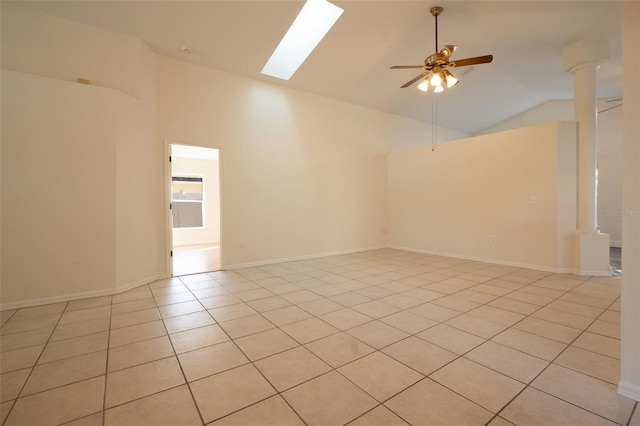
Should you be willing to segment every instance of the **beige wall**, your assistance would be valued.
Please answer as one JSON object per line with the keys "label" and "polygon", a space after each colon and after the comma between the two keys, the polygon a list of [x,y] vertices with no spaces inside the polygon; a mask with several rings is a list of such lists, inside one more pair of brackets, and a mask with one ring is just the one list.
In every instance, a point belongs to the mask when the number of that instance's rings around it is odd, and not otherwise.
{"label": "beige wall", "polygon": [[[101,294],[108,294],[165,276],[164,256],[152,256],[152,247],[164,250],[162,179],[162,146],[156,145],[155,128],[155,54],[141,41],[52,17],[11,4],[2,3],[2,205],[1,302],[3,308]],[[86,78],[96,84],[84,85],[75,82],[78,77]]]}
{"label": "beige wall", "polygon": [[[460,140],[440,145],[434,152],[428,147],[389,154],[388,175],[389,246],[440,254],[550,270],[566,271],[572,267],[571,234],[575,229],[575,124],[571,122],[549,124]],[[535,205],[531,201],[532,196],[536,197]],[[493,234],[497,242],[490,242]]]}
{"label": "beige wall", "polygon": [[[597,130],[599,179],[598,184],[598,225],[601,232],[610,234],[611,246],[621,247],[622,219],[620,215],[622,208],[622,125],[623,106],[602,113],[598,115],[598,126]],[[556,121],[569,120],[574,120],[575,114],[574,100],[559,100],[546,102],[485,130],[480,134],[486,134]],[[617,103],[608,103],[606,99],[602,99],[597,102],[599,111],[609,108]]]}
{"label": "beige wall", "polygon": [[200,229],[187,229],[173,228],[173,246],[179,246],[201,244],[216,244],[220,243],[220,205],[219,160],[208,160],[189,158],[179,158],[172,154],[172,175],[191,175],[196,174],[204,177],[204,194],[205,206],[204,227]]}
{"label": "beige wall", "polygon": [[[222,184],[222,255],[225,267],[344,251],[386,246],[386,155],[390,132],[397,121],[391,116],[344,103],[161,57],[159,61],[158,137],[195,145],[221,148]],[[246,247],[240,247],[240,239],[246,240]]]}

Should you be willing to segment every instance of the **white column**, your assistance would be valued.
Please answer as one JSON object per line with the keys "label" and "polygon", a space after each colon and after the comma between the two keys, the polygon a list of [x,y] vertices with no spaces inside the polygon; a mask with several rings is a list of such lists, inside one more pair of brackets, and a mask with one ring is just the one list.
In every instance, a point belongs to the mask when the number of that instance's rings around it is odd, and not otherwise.
{"label": "white column", "polygon": [[597,210],[596,189],[597,148],[596,133],[597,122],[596,87],[596,72],[599,65],[595,62],[585,62],[574,67],[570,70],[575,79],[575,118],[578,128],[578,227],[578,231],[589,233],[596,233],[596,214]]}
{"label": "white column", "polygon": [[609,52],[608,42],[596,40],[581,40],[566,47],[563,52],[564,70],[573,73],[575,80],[575,119],[577,123],[578,150],[577,157],[578,206],[577,217],[578,227],[575,235],[574,254],[574,266],[575,272],[581,275],[609,275],[609,234],[600,234],[596,227],[597,212],[596,195],[597,146],[596,135],[597,118],[596,95],[596,72],[600,63],[608,58]]}

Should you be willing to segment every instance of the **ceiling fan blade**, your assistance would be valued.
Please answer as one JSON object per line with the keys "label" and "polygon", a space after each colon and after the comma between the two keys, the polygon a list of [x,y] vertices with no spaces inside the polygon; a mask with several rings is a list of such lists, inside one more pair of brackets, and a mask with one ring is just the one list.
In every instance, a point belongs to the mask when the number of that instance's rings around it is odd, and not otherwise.
{"label": "ceiling fan blade", "polygon": [[472,65],[488,63],[492,62],[494,56],[490,55],[482,56],[451,61],[454,65],[455,63],[455,67],[462,67]]}
{"label": "ceiling fan blade", "polygon": [[423,65],[393,65],[395,66],[391,66],[390,69],[413,69],[424,68],[427,66]]}
{"label": "ceiling fan blade", "polygon": [[456,50],[457,46],[453,45],[444,45],[437,54],[437,59],[446,62],[454,51]]}
{"label": "ceiling fan blade", "polygon": [[401,86],[401,88],[405,88],[410,86],[429,74],[429,72],[424,72],[422,73],[413,79]]}

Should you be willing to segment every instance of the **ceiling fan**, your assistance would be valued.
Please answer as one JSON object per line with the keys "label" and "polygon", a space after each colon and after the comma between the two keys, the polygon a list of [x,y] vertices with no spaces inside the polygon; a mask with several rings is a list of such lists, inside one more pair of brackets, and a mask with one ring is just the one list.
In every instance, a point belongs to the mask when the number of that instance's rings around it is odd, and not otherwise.
{"label": "ceiling fan", "polygon": [[429,10],[435,19],[435,39],[436,53],[429,56],[424,60],[424,65],[397,65],[391,66],[391,69],[423,69],[424,71],[419,75],[401,86],[402,89],[410,86],[422,79],[423,80],[418,86],[419,89],[426,92],[431,85],[434,89],[434,93],[439,93],[444,91],[444,86],[451,87],[458,83],[458,79],[449,71],[450,68],[467,66],[479,64],[490,63],[493,59],[493,55],[488,55],[457,60],[449,61],[452,54],[458,46],[452,45],[444,45],[438,52],[438,16],[443,12],[443,8],[439,6],[434,6]]}

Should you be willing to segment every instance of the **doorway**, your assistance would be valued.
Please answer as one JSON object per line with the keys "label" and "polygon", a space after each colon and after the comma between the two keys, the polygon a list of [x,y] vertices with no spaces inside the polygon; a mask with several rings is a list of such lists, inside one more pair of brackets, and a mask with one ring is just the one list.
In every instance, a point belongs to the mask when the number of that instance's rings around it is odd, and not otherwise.
{"label": "doorway", "polygon": [[180,276],[220,270],[220,165],[218,149],[178,144],[170,144],[170,197],[171,215],[170,220],[172,276]]}

